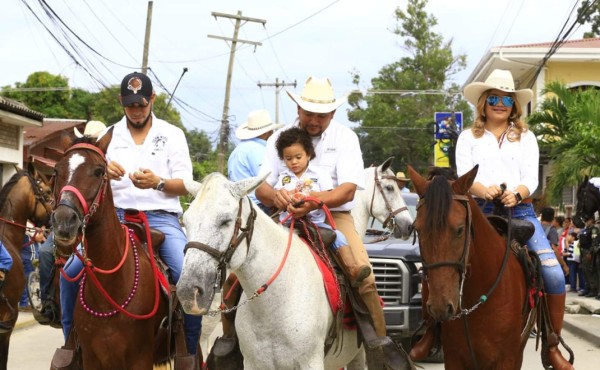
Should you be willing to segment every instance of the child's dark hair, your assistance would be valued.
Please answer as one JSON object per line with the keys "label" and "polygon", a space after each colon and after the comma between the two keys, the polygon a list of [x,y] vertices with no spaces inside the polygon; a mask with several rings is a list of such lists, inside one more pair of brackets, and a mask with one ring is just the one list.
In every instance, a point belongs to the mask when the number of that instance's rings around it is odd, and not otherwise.
{"label": "child's dark hair", "polygon": [[306,131],[298,127],[293,127],[286,130],[282,131],[275,144],[279,158],[283,160],[283,152],[285,148],[289,147],[294,144],[299,144],[303,147],[307,154],[310,159],[313,159],[315,156],[315,150],[311,138]]}

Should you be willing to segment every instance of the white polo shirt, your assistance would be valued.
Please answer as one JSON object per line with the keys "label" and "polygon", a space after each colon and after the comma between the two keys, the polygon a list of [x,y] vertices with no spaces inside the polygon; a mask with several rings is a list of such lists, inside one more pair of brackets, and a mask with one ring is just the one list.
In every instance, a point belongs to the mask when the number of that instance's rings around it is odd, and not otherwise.
{"label": "white polo shirt", "polygon": [[456,150],[457,175],[461,176],[472,169],[476,164],[480,164],[474,183],[478,182],[487,187],[506,183],[508,190],[514,191],[518,185],[525,185],[532,194],[538,187],[538,175],[539,151],[536,136],[529,130],[523,133],[519,141],[509,141],[505,136],[500,144],[494,134],[486,130],[481,138],[475,138],[471,129],[463,131],[458,138]]}
{"label": "white polo shirt", "polygon": [[[330,175],[324,170],[313,165],[310,161],[307,170],[299,178],[291,171],[286,167],[279,175],[275,183],[266,182],[275,189],[278,190],[283,188],[289,191],[296,190],[303,185],[307,184],[307,179],[309,182],[308,189],[304,189],[308,192],[314,192],[325,191],[333,189],[333,184]],[[308,213],[309,220],[315,223],[320,223],[325,222],[325,212],[321,209],[317,209]],[[283,212],[280,216],[280,221],[287,217],[288,212]]]}
{"label": "white polo shirt", "polygon": [[[315,147],[316,156],[310,163],[327,171],[331,177],[334,188],[344,183],[351,183],[356,185],[358,189],[364,189],[364,166],[358,137],[351,129],[332,119],[327,129],[318,137],[313,137],[313,143]],[[282,131],[293,126],[298,126],[300,122],[297,121],[277,131],[267,140],[267,146],[261,169],[261,175],[271,172],[266,183],[275,183],[278,177],[286,168],[285,163],[279,158],[275,145],[277,139]],[[354,206],[354,201],[350,201],[339,207],[330,210],[334,211],[350,211]]]}
{"label": "white polo shirt", "polygon": [[153,114],[151,127],[145,140],[142,145],[136,145],[128,129],[125,117],[114,125],[113,136],[106,155],[108,161],[115,161],[121,165],[127,173],[120,181],[111,180],[111,185],[115,206],[119,208],[132,208],[145,211],[152,210],[161,210],[182,215],[182,210],[178,196],[169,195],[161,191],[150,189],[137,189],[127,175],[143,168],[150,169],[157,175],[166,179],[192,179],[192,166],[187,141],[181,129],[163,120],[158,119]]}

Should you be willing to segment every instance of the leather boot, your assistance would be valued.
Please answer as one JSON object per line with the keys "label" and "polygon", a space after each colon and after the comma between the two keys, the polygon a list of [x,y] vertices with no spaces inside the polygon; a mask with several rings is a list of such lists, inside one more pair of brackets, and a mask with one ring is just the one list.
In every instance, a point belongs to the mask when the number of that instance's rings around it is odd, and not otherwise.
{"label": "leather boot", "polygon": [[[234,370],[243,368],[243,357],[239,348],[239,344],[237,339],[235,327],[235,322],[236,310],[226,313],[222,313],[221,317],[223,332],[223,336],[218,338],[215,342],[206,361],[208,369],[213,369]],[[231,273],[226,280],[224,284],[222,293],[223,297],[223,303],[226,308],[231,308],[238,304],[243,290],[239,284],[232,286],[237,280],[236,274]]]}
{"label": "leather boot", "polygon": [[[3,284],[4,286],[7,270],[3,269],[0,269],[0,295],[1,299],[5,301],[9,306],[10,308],[10,303],[9,305],[8,301],[2,292]],[[0,334],[5,333],[12,331],[13,327],[12,323],[8,321],[4,321],[0,322]]]}
{"label": "leather boot", "polygon": [[368,277],[371,273],[371,267],[368,265],[363,265],[359,266],[349,246],[342,246],[336,251],[337,258],[341,266],[344,270],[350,281],[352,287],[356,287],[360,285],[364,279]]}
{"label": "leather boot", "polygon": [[422,311],[423,319],[425,322],[425,331],[419,341],[413,345],[409,353],[410,357],[413,361],[420,361],[426,358],[430,353],[436,338],[436,324],[428,313],[426,305],[428,298],[428,287],[426,282],[422,282]]}
{"label": "leather boot", "polygon": [[558,347],[560,335],[562,329],[565,305],[566,293],[561,294],[546,294],[546,296],[551,323],[555,333],[548,333],[547,344],[548,342],[548,357],[553,369],[558,370],[570,370],[574,369],[573,365],[563,357]]}

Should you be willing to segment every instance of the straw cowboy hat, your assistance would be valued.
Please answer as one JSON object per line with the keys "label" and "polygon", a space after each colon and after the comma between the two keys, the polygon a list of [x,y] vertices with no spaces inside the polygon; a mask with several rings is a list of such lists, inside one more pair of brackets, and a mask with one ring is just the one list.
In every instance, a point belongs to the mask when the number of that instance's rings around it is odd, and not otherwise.
{"label": "straw cowboy hat", "polygon": [[530,102],[533,96],[533,91],[530,89],[515,90],[514,81],[511,71],[505,70],[495,69],[484,82],[473,82],[467,85],[464,89],[463,95],[470,103],[476,106],[481,95],[486,91],[491,89],[495,89],[515,94],[516,99],[523,108],[528,102]]}
{"label": "straw cowboy hat", "polygon": [[86,124],[83,134],[75,127],[74,128],[74,133],[76,137],[80,138],[84,136],[89,136],[95,138],[97,138],[102,131],[106,129],[106,128],[105,124],[99,121],[88,121]]}
{"label": "straw cowboy hat", "polygon": [[337,99],[336,100],[331,82],[326,78],[321,79],[312,77],[309,77],[306,82],[301,94],[299,95],[286,90],[291,99],[295,101],[300,107],[306,111],[316,113],[328,113],[333,111],[346,102],[348,96],[346,95]]}
{"label": "straw cowboy hat", "polygon": [[401,172],[397,172],[396,175],[397,180],[404,181],[410,181],[410,179],[406,177],[405,173],[400,171]]}
{"label": "straw cowboy hat", "polygon": [[240,126],[236,130],[236,137],[241,140],[243,140],[257,137],[267,132],[281,128],[284,124],[277,124],[273,122],[267,110],[261,109],[249,113],[247,121]]}

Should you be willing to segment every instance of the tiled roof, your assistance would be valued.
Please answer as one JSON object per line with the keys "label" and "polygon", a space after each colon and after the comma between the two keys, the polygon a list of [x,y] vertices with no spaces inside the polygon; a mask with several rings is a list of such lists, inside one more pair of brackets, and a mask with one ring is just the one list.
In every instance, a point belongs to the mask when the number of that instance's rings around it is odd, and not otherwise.
{"label": "tiled roof", "polygon": [[13,113],[29,118],[36,120],[41,122],[45,116],[42,113],[32,110],[22,103],[2,96],[0,96],[0,110],[4,110]]}
{"label": "tiled roof", "polygon": [[[600,37],[598,38],[589,38],[585,39],[569,40],[564,43],[560,48],[600,48]],[[550,48],[554,42],[545,42],[543,43],[536,43],[515,45],[499,46],[497,47],[500,48]]]}
{"label": "tiled roof", "polygon": [[34,145],[55,133],[63,131],[68,131],[68,133],[73,133],[73,127],[78,127],[82,130],[86,120],[64,119],[49,119],[47,118],[43,120],[43,126],[39,127],[28,127],[24,128],[24,146],[29,146]]}

